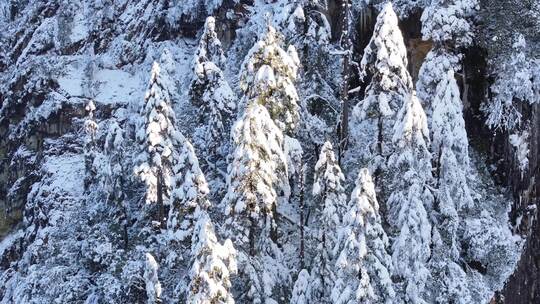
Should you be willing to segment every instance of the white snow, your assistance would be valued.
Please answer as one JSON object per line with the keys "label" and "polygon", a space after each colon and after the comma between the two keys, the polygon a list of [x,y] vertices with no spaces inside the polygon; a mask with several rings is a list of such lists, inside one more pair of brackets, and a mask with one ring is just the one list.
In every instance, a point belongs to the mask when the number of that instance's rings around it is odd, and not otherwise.
{"label": "white snow", "polygon": [[95,97],[96,101],[103,104],[112,104],[120,102],[127,102],[125,103],[135,102],[143,98],[143,94],[140,89],[143,86],[140,78],[127,72],[120,70],[103,69],[96,72],[94,80],[97,84],[97,93]]}
{"label": "white snow", "polygon": [[144,275],[145,283],[146,284],[147,302],[149,304],[153,304],[157,303],[161,295],[162,291],[161,284],[158,278],[158,265],[154,257],[150,253],[146,253],[146,259]]}
{"label": "white snow", "polygon": [[48,187],[49,191],[60,192],[64,192],[73,197],[78,197],[82,195],[83,185],[82,173],[84,170],[84,162],[83,155],[66,153],[67,154],[47,156],[42,167],[43,175],[48,177],[49,182]]}
{"label": "white snow", "polygon": [[85,71],[87,63],[82,60],[74,60],[66,66],[62,76],[57,79],[61,89],[71,96],[78,97],[93,98],[97,103],[104,104],[127,103],[135,103],[143,98],[143,92],[139,89],[144,86],[141,77],[122,70],[114,69],[98,69],[89,73]]}
{"label": "white snow", "polygon": [[85,16],[83,11],[79,10],[79,11],[75,16],[72,23],[70,30],[71,31],[70,35],[69,39],[70,37],[71,42],[77,42],[87,38],[89,34],[89,30],[86,23],[87,18]]}
{"label": "white snow", "polygon": [[528,142],[529,138],[529,133],[526,131],[524,131],[520,134],[512,134],[508,137],[511,144],[515,149],[515,153],[518,161],[520,170],[523,172],[527,169],[529,162],[528,158],[529,152],[529,146]]}

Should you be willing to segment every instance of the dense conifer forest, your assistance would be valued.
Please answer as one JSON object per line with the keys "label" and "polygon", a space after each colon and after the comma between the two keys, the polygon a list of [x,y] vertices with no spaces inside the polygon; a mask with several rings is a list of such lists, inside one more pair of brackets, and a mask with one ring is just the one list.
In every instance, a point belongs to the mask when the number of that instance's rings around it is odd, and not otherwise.
{"label": "dense conifer forest", "polygon": [[417,304],[540,303],[540,226],[538,219],[540,100],[540,0],[489,0],[0,0],[0,304],[101,303],[278,304]]}

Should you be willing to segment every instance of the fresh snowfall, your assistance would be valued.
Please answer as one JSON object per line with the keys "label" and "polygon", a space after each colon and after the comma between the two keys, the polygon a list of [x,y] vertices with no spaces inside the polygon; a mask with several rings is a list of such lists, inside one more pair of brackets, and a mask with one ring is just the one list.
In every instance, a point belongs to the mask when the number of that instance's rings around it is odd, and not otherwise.
{"label": "fresh snowfall", "polygon": [[[483,134],[505,134],[515,161],[512,165],[525,175],[529,167],[532,128],[523,110],[540,100],[540,61],[532,58],[530,32],[489,38],[489,44],[501,46],[489,54],[489,84],[480,92],[472,78],[476,65],[470,58],[488,21],[480,0],[4,0],[0,2],[0,304],[107,303],[270,304],[457,304],[502,303],[500,294],[519,263],[526,238],[515,230],[521,223],[510,218],[514,198],[496,173],[503,160],[494,161]],[[530,1],[534,11],[540,12],[540,1]]]}

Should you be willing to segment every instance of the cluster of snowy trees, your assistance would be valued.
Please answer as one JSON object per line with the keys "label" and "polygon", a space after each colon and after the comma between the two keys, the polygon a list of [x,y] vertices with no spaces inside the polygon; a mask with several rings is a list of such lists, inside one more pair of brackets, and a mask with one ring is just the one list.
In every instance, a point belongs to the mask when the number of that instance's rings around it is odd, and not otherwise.
{"label": "cluster of snowy trees", "polygon": [[[313,170],[313,230],[308,233],[316,244],[312,256],[299,247],[303,267],[296,276],[286,266],[280,204],[293,202],[303,173],[299,125],[305,124],[295,83],[299,75],[300,59],[293,44],[284,50],[281,34],[269,24],[245,57],[240,70],[239,85],[241,97],[237,96],[225,77],[226,59],[216,31],[216,19],[208,16],[195,55],[189,98],[198,111],[197,153],[188,138],[178,130],[174,109],[174,86],[167,69],[155,61],[136,131],[136,140],[140,148],[135,159],[135,173],[143,183],[148,224],[145,231],[147,248],[144,276],[148,304],[170,299],[199,303],[280,303],[289,298],[291,303],[430,303],[471,303],[459,236],[464,214],[474,206],[468,176],[471,169],[461,99],[454,73],[459,70],[459,49],[472,41],[469,19],[478,4],[473,1],[435,2],[426,8],[422,17],[424,38],[433,40],[434,46],[421,69],[416,93],[407,68],[407,53],[392,4],[381,5],[372,37],[364,52],[360,67],[362,77],[369,78],[364,97],[353,109],[351,145],[362,145],[359,157],[367,167],[359,170],[351,194],[330,139],[318,148],[320,154]],[[203,168],[216,178],[226,170],[225,195],[211,194],[197,155],[203,156]],[[175,285],[173,295],[162,294],[164,289],[173,288],[160,283],[159,262],[154,256],[165,257],[160,263],[185,270],[165,279]],[[95,123],[88,122],[89,137],[93,138]],[[161,64],[170,62],[166,51]],[[90,122],[95,107],[89,104]],[[295,223],[304,231],[306,222]],[[87,149],[94,149],[90,139]],[[295,16],[305,18],[295,10]]]}
{"label": "cluster of snowy trees", "polygon": [[[135,303],[267,303],[342,303],[475,303],[486,300],[505,279],[495,273],[514,257],[509,253],[518,243],[506,235],[493,233],[498,221],[478,202],[462,104],[456,74],[461,71],[462,49],[472,44],[472,19],[479,5],[476,0],[449,0],[377,2],[378,13],[372,36],[358,63],[352,55],[348,1],[343,3],[347,14],[339,47],[332,45],[330,24],[323,13],[327,1],[281,1],[271,8],[282,14],[249,20],[262,29],[244,52],[230,51],[239,57],[229,61],[218,37],[219,23],[214,17],[208,17],[195,48],[185,92],[180,92],[173,52],[164,47],[151,68],[144,97],[139,104],[116,107],[107,119],[96,114],[100,108],[91,100],[85,104],[84,136],[84,191],[81,205],[91,216],[78,213],[71,221],[81,223],[73,233],[83,245],[70,247],[69,256],[76,256],[84,271],[76,275],[59,272],[58,276],[75,276],[72,295],[82,289],[87,304],[125,300]],[[540,82],[525,72],[533,69],[521,52],[524,40],[518,37],[509,79],[501,78],[494,83],[495,101],[486,111],[490,126],[520,124],[515,103],[534,99]],[[416,85],[408,70],[407,51],[397,18],[421,6],[424,10],[421,18],[423,39],[434,43],[422,66]],[[48,195],[36,190],[35,198],[26,211],[27,239],[47,244],[50,223],[41,199]],[[181,6],[170,5],[163,14],[172,25],[191,10],[213,13],[223,1],[193,1]],[[6,271],[0,278],[10,282],[8,288],[0,283],[0,296],[30,300],[25,290],[18,295],[16,285],[25,276]],[[20,260],[38,260],[69,247],[59,242],[45,252],[31,251]],[[349,97],[349,85],[356,70],[362,86],[361,98]],[[467,263],[473,259],[489,270],[480,274]],[[472,244],[491,245],[484,250],[471,249]],[[487,290],[473,290],[479,280]],[[514,91],[503,90],[508,83],[514,83]],[[370,1],[353,1],[356,8]],[[262,8],[272,4],[256,1]],[[187,114],[191,121],[181,121]]]}
{"label": "cluster of snowy trees", "polygon": [[[371,135],[364,150],[369,167],[360,170],[349,201],[345,178],[331,143],[327,141],[320,149],[320,155],[315,165],[312,196],[316,206],[316,250],[309,267],[301,271],[292,291],[291,303],[357,303],[417,303],[455,301],[469,303],[464,270],[459,264],[461,247],[457,237],[462,212],[473,205],[467,179],[469,168],[468,145],[459,90],[454,75],[458,68],[459,54],[451,53],[460,46],[471,42],[468,18],[476,3],[458,3],[434,4],[423,12],[424,38],[434,40],[435,46],[421,70],[418,99],[408,71],[406,50],[398,24],[398,18],[391,4],[384,4],[377,19],[373,36],[364,53],[361,64],[362,74],[371,76],[364,98],[354,109],[352,127]],[[189,275],[180,278],[176,292],[190,303],[249,303],[277,303],[288,297],[293,275],[285,268],[283,245],[280,241],[278,204],[291,196],[291,183],[300,182],[290,173],[295,167],[287,142],[294,142],[300,120],[299,97],[295,87],[300,61],[293,44],[286,50],[281,47],[280,34],[270,25],[247,54],[240,72],[241,98],[237,98],[224,76],[225,56],[216,32],[216,20],[208,17],[195,55],[193,80],[190,86],[190,99],[200,109],[198,114],[203,136],[198,146],[208,168],[222,167],[228,162],[225,194],[218,207],[224,216],[218,234],[228,239],[221,245],[209,214],[209,190],[195,151],[188,139],[177,130],[172,98],[174,88],[165,69],[154,63],[137,133],[140,150],[135,171],[145,185],[145,202],[156,207],[149,209],[152,226],[167,245],[158,250],[175,250],[175,257],[168,255],[166,263],[177,263],[189,271]],[[148,303],[155,303],[161,296],[158,265],[151,253],[147,253],[145,276]],[[376,192],[381,192],[386,213],[381,212]],[[377,189],[371,176],[372,172],[381,184]],[[446,24],[451,17],[460,21],[450,26]]]}

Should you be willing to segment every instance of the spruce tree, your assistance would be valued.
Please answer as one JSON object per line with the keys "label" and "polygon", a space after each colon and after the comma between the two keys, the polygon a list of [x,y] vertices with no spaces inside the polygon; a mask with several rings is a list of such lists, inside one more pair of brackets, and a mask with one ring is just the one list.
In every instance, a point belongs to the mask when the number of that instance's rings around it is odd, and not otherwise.
{"label": "spruce tree", "polygon": [[422,16],[422,33],[425,40],[432,40],[434,45],[421,68],[417,88],[430,117],[430,127],[433,140],[432,151],[436,182],[435,203],[431,214],[434,220],[432,254],[430,265],[433,278],[430,283],[434,299],[439,303],[469,303],[471,298],[468,290],[465,271],[457,264],[461,249],[458,240],[458,231],[462,223],[461,215],[464,209],[471,208],[473,203],[467,180],[469,170],[468,141],[464,122],[460,92],[453,74],[460,69],[460,49],[471,44],[473,36],[471,19],[478,8],[478,2],[474,0],[435,0],[426,8]]}
{"label": "spruce tree", "polygon": [[209,188],[204,175],[201,170],[193,147],[189,141],[178,133],[178,145],[176,146],[171,187],[170,207],[167,219],[167,232],[166,263],[171,268],[191,268],[189,276],[177,278],[174,297],[180,299],[187,297],[189,303],[206,303],[221,300],[225,303],[234,303],[230,290],[230,274],[236,272],[235,251],[229,239],[222,245],[218,243],[208,211],[211,205],[208,199]]}
{"label": "spruce tree", "polygon": [[[257,251],[257,245],[254,238],[259,234],[252,235],[251,231],[264,230],[266,236],[270,236],[275,229],[274,214],[277,195],[274,187],[277,182],[276,170],[286,162],[283,150],[283,135],[273,122],[265,108],[257,104],[250,104],[243,115],[237,122],[232,131],[232,135],[236,148],[233,154],[233,160],[229,166],[228,179],[228,191],[224,199],[226,206],[226,213],[234,226],[240,233],[236,237],[236,243],[242,248],[252,252]],[[249,225],[245,225],[247,220],[253,220]],[[266,241],[263,237],[258,241]]]}
{"label": "spruce tree", "polygon": [[395,293],[391,279],[392,261],[387,251],[388,243],[388,238],[382,226],[382,222],[379,213],[379,206],[375,192],[375,188],[368,170],[363,168],[359,174],[347,208],[347,212],[344,216],[342,228],[340,232],[339,256],[336,262],[336,271],[337,277],[332,294],[332,303],[396,303]]}
{"label": "spruce tree", "polygon": [[190,272],[190,281],[186,303],[201,304],[215,303],[234,304],[234,300],[230,290],[231,286],[231,274],[236,273],[236,252],[230,240],[226,240],[223,246],[219,243],[214,232],[214,228],[206,210],[202,206],[197,208],[194,215],[197,220],[192,237],[192,245],[191,254],[193,258],[192,266]]}
{"label": "spruce tree", "polygon": [[125,155],[125,131],[121,126],[117,120],[113,118],[110,121],[104,144],[104,152],[108,159],[107,175],[104,181],[104,186],[114,202],[122,200],[123,195],[122,190],[124,177],[127,173],[124,167],[123,158]]}
{"label": "spruce tree", "polygon": [[311,298],[309,292],[309,288],[310,274],[306,269],[302,269],[298,275],[298,277],[294,285],[290,302],[290,304],[306,304],[310,303]]}
{"label": "spruce tree", "polygon": [[391,3],[385,3],[377,18],[373,35],[369,43],[365,49],[361,63],[361,77],[372,76],[366,89],[364,99],[353,109],[353,118],[359,123],[351,133],[362,144],[366,144],[362,138],[367,135],[368,150],[365,156],[370,161],[373,172],[378,176],[379,170],[384,170],[386,159],[391,152],[392,138],[392,129],[395,123],[397,113],[410,95],[412,90],[412,81],[407,68],[407,54],[402,35],[398,25],[398,20]]}
{"label": "spruce tree", "polygon": [[435,166],[435,170],[441,195],[448,196],[449,200],[440,198],[438,200],[441,204],[455,206],[454,208],[459,211],[467,207],[471,207],[473,203],[470,191],[467,182],[467,177],[470,170],[469,166],[470,162],[468,149],[469,145],[463,114],[463,106],[460,97],[460,92],[452,70],[446,72],[438,86],[433,100],[432,143],[432,148]]}
{"label": "spruce tree", "polygon": [[433,120],[432,124],[433,136],[433,154],[435,167],[437,188],[434,212],[436,217],[433,257],[431,262],[434,274],[434,287],[440,303],[450,303],[454,301],[458,303],[469,303],[470,297],[465,279],[465,271],[457,264],[461,255],[461,247],[458,240],[458,231],[462,223],[461,214],[474,205],[468,183],[468,176],[470,172],[468,149],[469,145],[462,110],[462,104],[458,87],[452,70],[448,70],[438,86],[433,101]]}
{"label": "spruce tree", "polygon": [[146,253],[146,258],[144,271],[144,275],[143,275],[145,283],[147,298],[147,304],[155,304],[162,303],[160,299],[162,291],[161,284],[158,277],[158,270],[159,266],[154,257],[150,253]]}
{"label": "spruce tree", "polygon": [[229,145],[228,136],[235,113],[236,105],[236,97],[226,80],[221,70],[212,62],[204,62],[197,65],[195,69],[196,77],[192,83],[192,98],[193,104],[199,107],[199,119],[202,123],[204,127],[201,145],[204,151],[215,161],[220,158],[224,158],[228,154]]}
{"label": "spruce tree", "polygon": [[226,58],[223,51],[221,43],[217,35],[216,28],[216,20],[212,15],[206,18],[204,26],[202,35],[199,41],[198,47],[195,53],[195,64],[201,64],[205,62],[212,62],[221,70],[225,68]]}
{"label": "spruce tree", "polygon": [[435,95],[438,84],[440,83],[445,76],[448,70],[458,71],[460,67],[460,57],[453,52],[441,47],[438,47],[431,50],[427,55],[419,71],[417,84],[416,82],[417,95],[425,111],[428,118],[428,124],[431,128],[433,107],[432,100]]}
{"label": "spruce tree", "polygon": [[125,120],[123,108],[115,110],[115,117],[110,120],[104,144],[104,154],[107,160],[105,171],[106,172],[102,179],[102,183],[101,187],[105,190],[107,196],[107,200],[112,203],[115,219],[121,227],[125,250],[128,246],[128,228],[129,222],[128,203],[126,199],[126,187],[128,183],[128,166],[126,162],[126,133],[121,124]]}
{"label": "spruce tree", "polygon": [[421,18],[422,24],[422,28],[423,40],[432,40],[436,45],[440,45],[456,47],[466,47],[472,43],[474,30],[473,32],[472,18],[479,8],[479,4],[477,0],[433,0],[424,10]]}
{"label": "spruce tree", "polygon": [[291,40],[296,47],[302,64],[299,69],[300,81],[298,81],[297,88],[300,98],[300,118],[296,135],[309,149],[309,153],[314,153],[324,143],[326,138],[334,131],[335,117],[327,109],[338,109],[340,105],[337,92],[340,82],[339,77],[334,77],[337,69],[339,69],[332,53],[331,34],[330,24],[324,12],[326,5],[325,1],[309,1],[302,1],[302,7],[298,6],[294,13],[295,17],[301,9],[301,19]]}
{"label": "spruce tree", "polygon": [[478,0],[434,0],[425,9],[421,17],[423,40],[432,41],[433,47],[428,54],[419,72],[419,78],[417,84],[417,92],[425,111],[430,119],[432,111],[432,106],[431,102],[435,93],[437,85],[442,79],[448,69],[453,69],[455,73],[460,69],[461,49],[468,46],[472,43],[473,35],[473,28],[472,19],[478,9]]}
{"label": "spruce tree", "polygon": [[429,139],[426,116],[417,97],[413,93],[398,114],[398,120],[394,128],[395,132],[393,138],[395,149],[389,160],[389,169],[392,177],[391,186],[393,190],[387,202],[389,210],[388,220],[395,235],[392,246],[392,257],[395,273],[402,282],[400,288],[406,303],[426,303],[424,293],[425,285],[429,277],[427,263],[431,253],[431,227],[426,209],[431,209],[433,197],[427,186],[431,181],[431,156],[428,149]]}
{"label": "spruce tree", "polygon": [[226,157],[229,147],[228,136],[236,107],[236,97],[226,80],[222,70],[224,66],[225,59],[220,42],[215,31],[215,19],[209,16],[206,21],[204,30],[195,55],[194,66],[194,77],[191,83],[190,90],[190,97],[193,104],[199,108],[198,113],[199,119],[203,126],[203,134],[200,145],[202,148],[202,152],[209,155],[211,161],[215,162]]}
{"label": "spruce tree", "polygon": [[94,103],[91,99],[85,107],[88,116],[84,123],[85,134],[84,147],[85,170],[86,176],[85,174],[84,185],[85,189],[87,192],[90,186],[95,180],[97,174],[94,165],[94,161],[96,157],[96,148],[97,150],[96,136],[98,125],[95,120],[94,111],[97,109]]}
{"label": "spruce tree", "polygon": [[208,184],[200,168],[198,160],[193,147],[189,141],[180,134],[178,134],[181,146],[175,151],[175,162],[173,168],[171,179],[171,192],[169,213],[167,219],[167,227],[169,234],[169,239],[182,245],[187,251],[190,245],[190,237],[193,236],[195,224],[198,220],[195,215],[196,208],[202,208],[206,210],[210,205],[207,197],[209,192]]}
{"label": "spruce tree", "polygon": [[287,175],[286,171],[280,172],[280,168],[286,168],[286,160],[283,151],[283,136],[280,130],[275,124],[264,106],[254,102],[248,105],[244,113],[233,127],[232,134],[235,149],[232,155],[233,160],[229,166],[227,180],[228,190],[223,202],[225,206],[226,221],[224,234],[232,239],[238,251],[239,278],[236,283],[240,294],[237,300],[258,303],[276,298],[275,289],[289,280],[288,270],[279,262],[282,257],[281,249],[277,245],[277,226],[276,221],[277,199],[276,187],[279,174]]}
{"label": "spruce tree", "polygon": [[268,25],[266,32],[262,38],[251,48],[242,65],[240,80],[240,86],[245,96],[244,105],[249,101],[254,99],[260,104],[266,107],[271,117],[279,128],[285,133],[289,135],[293,133],[297,126],[299,118],[299,109],[298,105],[299,97],[294,84],[297,77],[299,62],[295,47],[291,45],[286,52],[280,45],[279,42],[278,34],[272,26]]}
{"label": "spruce tree", "polygon": [[181,134],[176,130],[175,121],[175,115],[171,105],[172,105],[169,82],[165,75],[162,75],[160,67],[158,63],[154,62],[152,69],[150,80],[144,101],[139,112],[140,116],[140,123],[137,133],[137,139],[140,153],[136,160],[138,165],[135,169],[135,173],[145,182],[146,188],[145,201],[149,204],[156,203],[158,206],[157,219],[160,223],[165,221],[165,205],[170,205],[170,198],[172,190],[171,183],[171,179],[174,174],[173,169],[176,164],[175,156],[177,156],[175,147],[181,139]]}
{"label": "spruce tree", "polygon": [[310,284],[311,297],[319,299],[323,303],[330,303],[330,296],[336,275],[334,268],[336,259],[337,231],[341,224],[341,218],[345,210],[346,198],[344,186],[345,179],[334,153],[331,143],[327,141],[322,147],[319,158],[315,166],[315,172],[313,190],[313,196],[317,203],[319,215],[319,222],[317,234],[318,243],[311,273],[312,278]]}

